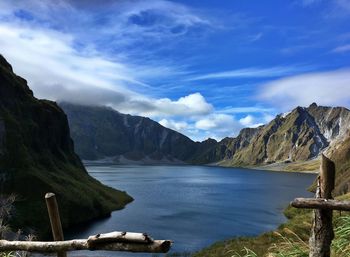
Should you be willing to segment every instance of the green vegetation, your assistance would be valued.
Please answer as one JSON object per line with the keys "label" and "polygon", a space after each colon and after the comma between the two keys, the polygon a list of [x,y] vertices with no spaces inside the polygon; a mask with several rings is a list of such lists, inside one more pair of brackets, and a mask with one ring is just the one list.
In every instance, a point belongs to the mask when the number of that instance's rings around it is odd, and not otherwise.
{"label": "green vegetation", "polygon": [[318,159],[309,160],[309,161],[290,163],[292,164],[287,164],[284,170],[287,171],[297,171],[295,172],[302,171],[315,171],[319,170],[320,164],[320,160]]}
{"label": "green vegetation", "polygon": [[[312,210],[302,210],[289,207],[285,210],[285,214],[288,219],[286,223],[281,225],[276,231],[265,233],[257,237],[242,237],[216,243],[209,247],[192,255],[194,257],[242,257],[257,256],[261,257],[265,256],[272,257],[307,257],[309,252],[308,243],[311,228],[312,214]],[[333,253],[332,257],[346,257],[350,256],[350,215],[345,215],[338,212],[334,212],[334,222],[335,238],[333,241],[332,249]],[[346,200],[350,199],[350,194],[336,198],[340,200]]]}

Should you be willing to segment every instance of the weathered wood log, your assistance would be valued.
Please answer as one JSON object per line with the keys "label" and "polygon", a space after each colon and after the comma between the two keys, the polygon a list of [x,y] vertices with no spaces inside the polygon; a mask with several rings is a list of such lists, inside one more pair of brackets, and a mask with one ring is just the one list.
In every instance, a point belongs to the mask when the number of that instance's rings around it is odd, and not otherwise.
{"label": "weathered wood log", "polygon": [[[330,249],[331,243],[334,237],[332,222],[332,218],[333,214],[332,210],[326,209],[314,209],[314,216],[309,243],[310,247],[310,257],[330,257]],[[316,192],[316,198],[319,199],[321,198],[326,199],[332,199],[332,190],[334,189],[335,169],[335,164],[330,160],[322,154],[321,161],[321,168],[320,175],[318,179],[318,186]]]}
{"label": "weathered wood log", "polygon": [[108,243],[117,241],[118,242],[123,242],[144,243],[152,243],[154,240],[149,236],[145,233],[141,233],[123,232],[112,232],[110,233],[100,234],[88,237],[88,241],[89,245],[93,245],[103,243]]}
{"label": "weathered wood log", "polygon": [[316,209],[333,210],[350,211],[350,201],[340,201],[336,200],[319,198],[320,199],[310,198],[296,198],[291,202],[291,206],[297,208]]}
{"label": "weathered wood log", "polygon": [[[46,203],[50,221],[54,241],[63,241],[64,239],[63,231],[60,218],[58,206],[55,195],[54,193],[46,193],[45,198]],[[65,252],[57,252],[57,257],[67,257],[67,256]]]}
{"label": "weathered wood log", "polygon": [[[80,250],[95,250],[118,251],[138,252],[161,253],[165,253],[170,250],[172,243],[170,240],[154,240],[144,234],[140,233],[116,232],[102,234],[89,237],[89,239],[82,239],[63,241],[46,242],[32,241],[14,241],[0,240],[0,251],[18,251],[41,252],[62,252]],[[101,241],[96,240],[101,237]]]}

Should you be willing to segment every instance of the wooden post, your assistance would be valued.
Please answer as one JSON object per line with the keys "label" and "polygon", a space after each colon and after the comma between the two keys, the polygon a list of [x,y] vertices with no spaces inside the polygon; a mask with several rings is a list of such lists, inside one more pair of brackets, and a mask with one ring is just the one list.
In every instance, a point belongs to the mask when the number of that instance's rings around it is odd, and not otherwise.
{"label": "wooden post", "polygon": [[[330,248],[332,240],[334,237],[332,222],[332,209],[314,209],[314,220],[312,225],[311,236],[309,241],[310,247],[310,257],[330,257]],[[321,161],[321,168],[320,175],[318,178],[318,184],[316,192],[316,199],[320,198],[327,199],[332,199],[332,190],[334,189],[335,179],[335,164],[330,160],[322,154]]]}
{"label": "wooden post", "polygon": [[[58,206],[55,195],[54,193],[48,193],[45,195],[45,199],[47,207],[50,220],[53,237],[54,241],[62,241],[64,240],[63,231],[60,218]],[[66,252],[57,252],[57,257],[67,257],[67,256]]]}

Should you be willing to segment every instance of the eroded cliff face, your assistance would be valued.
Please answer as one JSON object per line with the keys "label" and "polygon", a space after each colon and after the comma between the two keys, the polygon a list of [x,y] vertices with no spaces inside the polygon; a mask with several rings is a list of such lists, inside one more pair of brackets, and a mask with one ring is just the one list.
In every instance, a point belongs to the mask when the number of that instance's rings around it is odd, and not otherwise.
{"label": "eroded cliff face", "polygon": [[1,193],[15,193],[21,199],[16,203],[17,211],[14,220],[14,224],[22,228],[31,227],[44,234],[49,228],[47,213],[43,197],[46,192],[56,192],[60,206],[63,224],[65,227],[109,214],[111,210],[121,208],[132,199],[125,193],[105,186],[88,175],[79,157],[75,154],[66,115],[56,103],[46,100],[40,100],[36,99],[27,84],[26,80],[14,74],[11,66],[0,54],[0,118],[0,168],[0,176],[7,179],[2,183]]}

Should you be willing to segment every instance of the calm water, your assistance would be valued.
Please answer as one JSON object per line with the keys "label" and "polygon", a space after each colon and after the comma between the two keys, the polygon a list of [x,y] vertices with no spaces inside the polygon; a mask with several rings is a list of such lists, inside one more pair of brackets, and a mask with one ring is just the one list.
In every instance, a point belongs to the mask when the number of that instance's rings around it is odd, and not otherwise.
{"label": "calm water", "polygon": [[[253,236],[273,229],[285,221],[283,210],[292,199],[299,196],[307,196],[311,195],[306,190],[316,176],[312,174],[285,173],[244,169],[197,166],[108,166],[86,166],[90,174],[103,183],[127,192],[136,199],[124,209],[120,211],[113,212],[111,217],[76,230],[73,234],[68,235],[69,238],[86,238],[92,234],[114,231],[146,232],[156,239],[170,239],[174,241],[173,251],[195,251],[210,245],[216,241],[231,238],[235,236]],[[103,256],[152,256],[152,254],[139,254],[91,252],[88,255]],[[73,255],[83,255],[77,252]]]}

